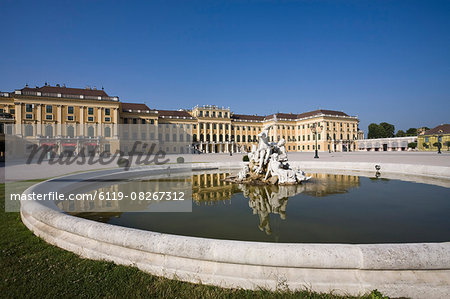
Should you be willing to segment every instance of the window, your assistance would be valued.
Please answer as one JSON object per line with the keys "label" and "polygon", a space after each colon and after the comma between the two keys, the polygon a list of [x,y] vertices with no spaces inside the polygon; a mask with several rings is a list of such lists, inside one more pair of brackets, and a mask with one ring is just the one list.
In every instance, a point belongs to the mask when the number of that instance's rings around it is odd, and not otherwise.
{"label": "window", "polygon": [[193,129],[196,129],[196,124],[194,124],[193,127]]}
{"label": "window", "polygon": [[105,127],[104,132],[104,137],[111,137],[111,128],[109,127]]}
{"label": "window", "polygon": [[26,104],[26,112],[32,112],[33,110],[33,105],[31,104]]}
{"label": "window", "polygon": [[245,135],[243,135],[242,138],[242,142],[245,142]]}
{"label": "window", "polygon": [[150,140],[154,140],[155,138],[155,134],[154,133],[150,133]]}
{"label": "window", "polygon": [[310,141],[310,135],[306,135],[308,136],[307,140]]}
{"label": "window", "polygon": [[307,148],[307,150],[310,150],[310,145],[308,145]]}
{"label": "window", "polygon": [[175,134],[173,134],[173,141],[176,141],[177,139],[177,135]]}
{"label": "window", "polygon": [[33,117],[33,115],[31,114],[26,114],[26,119],[32,119]]}
{"label": "window", "polygon": [[128,119],[126,118],[124,118],[124,124],[128,124]]}
{"label": "window", "polygon": [[94,118],[92,117],[88,117],[88,121],[91,122],[95,121],[94,120]]}
{"label": "window", "polygon": [[74,133],[74,127],[72,126],[68,126],[67,128],[67,132],[66,132],[68,137],[69,137],[73,138],[75,134]]}
{"label": "window", "polygon": [[52,120],[53,119],[53,115],[49,114],[51,115],[46,115],[46,120]]}
{"label": "window", "polygon": [[53,137],[53,127],[51,125],[47,125],[49,126],[46,126],[45,131],[45,136],[49,137]]}
{"label": "window", "polygon": [[209,131],[210,128],[210,124],[208,123],[206,127]]}
{"label": "window", "polygon": [[89,115],[93,115],[94,113],[94,108],[90,107],[88,109],[88,113]]}
{"label": "window", "polygon": [[216,129],[217,126],[215,125],[217,124],[213,124],[213,129]]}
{"label": "window", "polygon": [[67,110],[68,114],[73,114],[74,112],[74,107],[72,106],[68,106],[68,112]]}
{"label": "window", "polygon": [[165,134],[165,141],[169,141],[170,137],[169,138],[169,134]]}
{"label": "window", "polygon": [[203,111],[199,111],[199,114],[202,118],[203,114]]}
{"label": "window", "polygon": [[0,113],[4,113],[4,109],[0,109]]}
{"label": "window", "polygon": [[94,137],[94,127],[90,126],[89,125],[87,132],[88,130],[88,136],[90,137]]}
{"label": "window", "polygon": [[70,116],[68,116],[67,119],[69,121],[73,121],[74,120],[74,116],[72,115]]}
{"label": "window", "polygon": [[222,112],[219,112],[218,115],[220,117],[222,117]]}
{"label": "window", "polygon": [[144,119],[142,119],[141,122],[142,124],[146,124],[146,120]]}
{"label": "window", "polygon": [[28,125],[25,126],[25,136],[33,136],[33,126],[28,124]]}
{"label": "window", "polygon": [[137,124],[137,119],[135,118],[133,118],[133,124]]}
{"label": "window", "polygon": [[228,113],[226,111],[224,114],[225,119],[226,118],[228,117]]}
{"label": "window", "polygon": [[15,114],[15,109],[11,108],[9,110],[10,114]]}
{"label": "window", "polygon": [[425,142],[429,143],[427,142],[429,142],[429,137],[425,137]]}
{"label": "window", "polygon": [[104,147],[104,152],[106,153],[110,153],[110,144],[105,144]]}
{"label": "window", "polygon": [[214,110],[212,113],[212,117],[215,117],[216,116],[216,112]]}
{"label": "window", "polygon": [[204,126],[202,122],[200,125],[200,129],[204,129]]}
{"label": "window", "polygon": [[108,115],[109,116],[111,111],[110,108],[105,108],[105,115]]}
{"label": "window", "polygon": [[205,113],[206,117],[209,117],[209,111],[206,111]]}
{"label": "window", "polygon": [[318,134],[318,140],[321,140],[321,134]]}
{"label": "window", "polygon": [[111,118],[109,117],[105,117],[105,122],[110,122],[111,120]]}
{"label": "window", "polygon": [[442,142],[442,137],[440,136],[438,136],[438,142]]}
{"label": "window", "polygon": [[150,121],[151,122],[149,123],[153,125],[154,124],[154,120],[152,118]]}

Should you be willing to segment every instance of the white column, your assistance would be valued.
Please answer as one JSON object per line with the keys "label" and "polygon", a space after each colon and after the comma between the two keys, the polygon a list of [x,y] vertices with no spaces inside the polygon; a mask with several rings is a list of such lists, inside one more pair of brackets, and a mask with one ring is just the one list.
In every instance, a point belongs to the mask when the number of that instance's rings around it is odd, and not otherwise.
{"label": "white column", "polygon": [[80,136],[84,136],[84,129],[85,119],[84,121],[85,115],[85,108],[84,106],[80,106],[80,119],[79,134]]}
{"label": "white column", "polygon": [[57,117],[56,132],[55,136],[61,136],[62,134],[62,105],[57,105]]}

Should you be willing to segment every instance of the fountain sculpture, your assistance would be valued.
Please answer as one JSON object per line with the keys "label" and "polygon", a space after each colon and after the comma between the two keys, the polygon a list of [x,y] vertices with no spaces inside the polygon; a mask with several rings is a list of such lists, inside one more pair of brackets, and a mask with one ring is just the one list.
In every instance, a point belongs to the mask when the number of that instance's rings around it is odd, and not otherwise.
{"label": "fountain sculpture", "polygon": [[249,161],[238,174],[237,176],[228,178],[229,181],[238,183],[259,184],[277,184],[281,185],[298,184],[311,178],[312,177],[307,177],[303,171],[299,169],[293,169],[289,166],[285,145],[286,141],[282,138],[278,143],[269,142],[269,131],[273,126],[273,124],[264,126],[262,132],[258,134],[258,146],[254,145],[251,152],[248,155]]}

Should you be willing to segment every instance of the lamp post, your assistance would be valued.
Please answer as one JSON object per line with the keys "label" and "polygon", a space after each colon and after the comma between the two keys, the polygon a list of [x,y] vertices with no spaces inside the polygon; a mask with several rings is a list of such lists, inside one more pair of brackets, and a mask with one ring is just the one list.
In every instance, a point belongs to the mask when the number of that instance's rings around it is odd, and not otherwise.
{"label": "lamp post", "polygon": [[329,143],[328,145],[329,153],[331,153],[331,140],[332,142],[331,136],[327,136],[327,139]]}
{"label": "lamp post", "polygon": [[438,154],[441,154],[441,146],[442,136],[438,136],[437,141],[438,141],[437,144],[438,142],[437,148],[438,146]]}
{"label": "lamp post", "polygon": [[318,123],[313,123],[311,127],[311,130],[315,137],[315,154],[314,158],[319,158],[318,153],[318,140],[317,136],[319,129],[322,129],[322,126],[319,126]]}

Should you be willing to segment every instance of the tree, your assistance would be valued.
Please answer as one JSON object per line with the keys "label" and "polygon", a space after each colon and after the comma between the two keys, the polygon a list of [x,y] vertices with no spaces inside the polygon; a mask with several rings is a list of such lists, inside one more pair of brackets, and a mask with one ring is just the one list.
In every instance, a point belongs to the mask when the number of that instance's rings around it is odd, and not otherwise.
{"label": "tree", "polygon": [[384,128],[385,134],[383,137],[385,138],[389,138],[394,137],[395,130],[395,126],[391,124],[385,122],[381,122],[383,123],[380,123],[380,126]]}
{"label": "tree", "polygon": [[448,152],[450,149],[450,141],[447,141],[443,144],[448,147]]}
{"label": "tree", "polygon": [[368,127],[368,139],[383,138],[386,134],[383,127],[377,124],[373,123],[371,123]]}
{"label": "tree", "polygon": [[417,136],[417,129],[415,128],[410,128],[406,131],[406,135],[409,136]]}
{"label": "tree", "polygon": [[406,134],[403,130],[399,130],[395,136],[398,137],[405,137],[406,135]]}
{"label": "tree", "polygon": [[410,142],[412,143],[408,143],[408,148],[410,148],[415,149],[417,146],[417,142]]}
{"label": "tree", "polygon": [[423,145],[424,148],[428,148],[428,143],[424,142]]}

